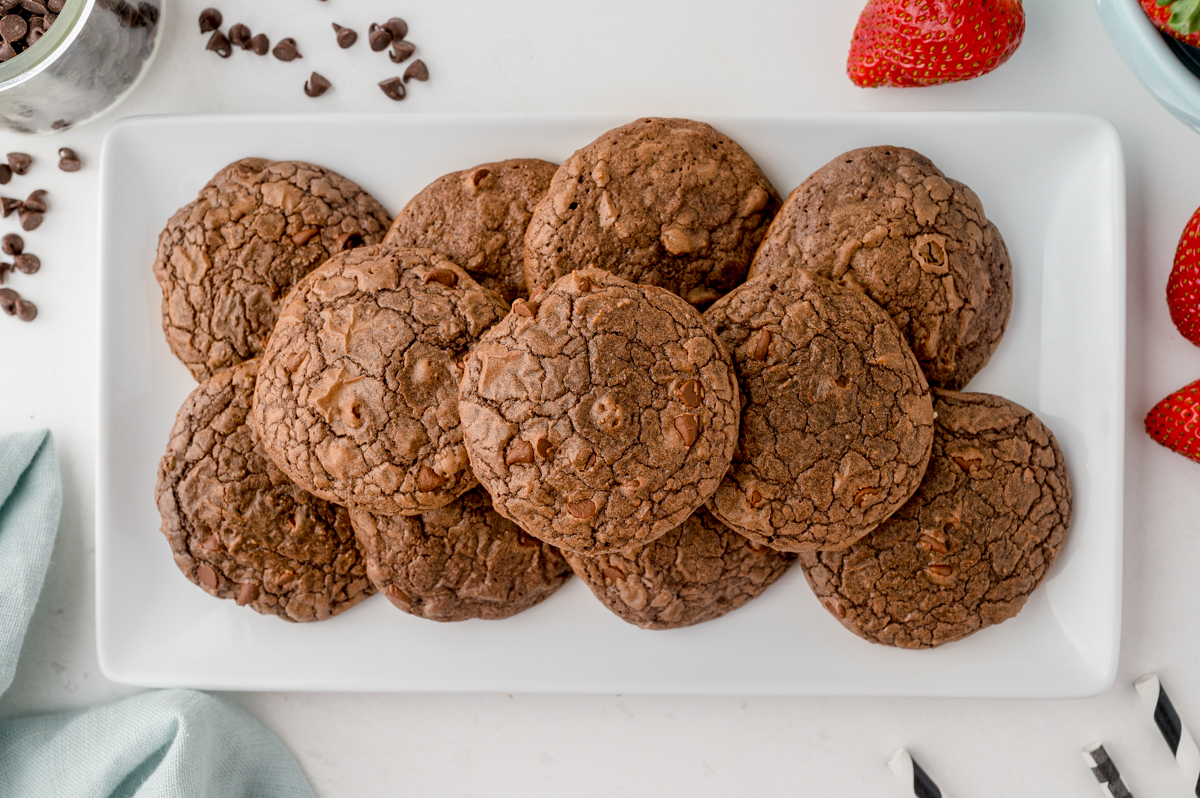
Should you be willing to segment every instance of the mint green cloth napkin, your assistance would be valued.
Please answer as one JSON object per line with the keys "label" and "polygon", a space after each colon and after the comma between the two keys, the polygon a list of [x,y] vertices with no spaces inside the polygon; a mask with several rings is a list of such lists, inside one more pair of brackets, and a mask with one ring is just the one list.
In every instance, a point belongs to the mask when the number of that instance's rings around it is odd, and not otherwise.
{"label": "mint green cloth napkin", "polygon": [[[0,796],[18,798],[189,798],[313,798],[312,792],[290,752],[272,734],[245,713],[214,697],[192,690],[149,691],[83,712],[21,718],[0,722]],[[20,649],[48,567],[61,509],[62,489],[53,440],[48,431],[0,436],[0,695],[11,686]]]}

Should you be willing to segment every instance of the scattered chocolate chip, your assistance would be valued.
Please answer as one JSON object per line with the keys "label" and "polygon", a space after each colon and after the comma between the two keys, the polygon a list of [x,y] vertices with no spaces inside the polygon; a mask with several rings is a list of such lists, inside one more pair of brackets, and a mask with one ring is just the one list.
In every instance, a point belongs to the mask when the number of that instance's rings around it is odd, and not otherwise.
{"label": "scattered chocolate chip", "polygon": [[24,322],[32,322],[36,317],[38,312],[36,305],[30,301],[23,299],[18,299],[15,306],[15,313],[18,319]]}
{"label": "scattered chocolate chip", "polygon": [[36,255],[25,253],[15,255],[14,262],[15,268],[25,274],[29,275],[39,272],[41,265],[40,260]]}
{"label": "scattered chocolate chip", "polygon": [[681,400],[685,406],[694,408],[700,406],[703,394],[703,390],[699,382],[694,379],[690,379],[681,386],[680,392]]}
{"label": "scattered chocolate chip", "polygon": [[405,41],[399,41],[393,40],[392,47],[389,57],[393,63],[401,63],[408,59],[415,51],[416,47],[412,43]]}
{"label": "scattered chocolate chip", "polygon": [[[58,165],[61,171],[72,172],[79,171],[82,165],[80,160],[74,151],[69,148],[64,147],[59,149],[58,153],[60,158]],[[3,166],[0,170],[0,183],[5,183],[8,181],[3,179],[3,171],[8,168]]]}
{"label": "scattered chocolate chip", "polygon": [[299,231],[291,236],[292,242],[298,246],[304,246],[313,238],[320,234],[320,228],[314,227],[310,227]]}
{"label": "scattered chocolate chip", "polygon": [[530,464],[534,462],[534,453],[532,445],[527,441],[522,439],[518,439],[506,455],[505,462],[508,466],[516,464]]}
{"label": "scattered chocolate chip", "polygon": [[0,164],[0,184],[6,184],[11,181],[12,175],[12,169],[6,164]]}
{"label": "scattered chocolate chip", "polygon": [[231,44],[244,50],[249,49],[250,43],[252,36],[251,30],[245,25],[241,23],[237,23],[229,29],[228,38]]}
{"label": "scattered chocolate chip", "polygon": [[264,56],[268,53],[270,48],[269,39],[265,34],[260,33],[254,36],[249,43],[251,51],[260,56]]}
{"label": "scattered chocolate chip", "polygon": [[405,71],[403,77],[406,84],[410,79],[415,79],[423,82],[429,80],[429,75],[427,67],[422,59],[417,59],[411,63]]}
{"label": "scattered chocolate chip", "polygon": [[386,30],[392,35],[393,39],[398,40],[404,39],[408,32],[408,26],[404,19],[393,17],[378,27]]}
{"label": "scattered chocolate chip", "polygon": [[275,57],[282,61],[288,62],[303,56],[298,51],[296,41],[291,38],[284,38],[273,48],[272,52]]}
{"label": "scattered chocolate chip", "polygon": [[370,27],[368,36],[370,47],[373,51],[379,52],[385,49],[392,43],[393,35],[387,30],[373,22]]}
{"label": "scattered chocolate chip", "polygon": [[0,241],[0,248],[6,254],[17,256],[23,252],[24,242],[21,236],[15,233],[11,233],[4,236]]}
{"label": "scattered chocolate chip", "polygon": [[9,288],[0,288],[0,309],[7,315],[15,315],[17,302],[20,301],[20,295],[15,291]]}
{"label": "scattered chocolate chip", "polygon": [[216,52],[221,58],[228,58],[232,53],[232,46],[226,35],[219,30],[215,30],[209,40],[205,49]]}
{"label": "scattered chocolate chip", "polygon": [[401,78],[395,77],[382,81],[378,84],[386,96],[395,101],[399,101],[405,99],[406,91]]}
{"label": "scattered chocolate chip", "polygon": [[0,197],[0,213],[5,219],[14,212],[19,212],[23,207],[23,203],[19,200],[7,197]]}
{"label": "scattered chocolate chip", "polygon": [[364,245],[364,240],[360,233],[343,233],[335,240],[334,247],[334,252],[339,252],[348,249],[359,247]]}
{"label": "scattered chocolate chip", "polygon": [[305,82],[304,90],[305,94],[310,97],[318,97],[324,94],[332,85],[328,79],[314,71],[311,75],[309,81]]}
{"label": "scattered chocolate chip", "polygon": [[14,266],[10,263],[0,262],[0,285],[3,285],[7,274],[14,270]]}
{"label": "scattered chocolate chip", "polygon": [[219,29],[223,21],[222,15],[220,11],[214,8],[206,8],[200,13],[199,18],[200,31],[202,34]]}
{"label": "scattered chocolate chip", "polygon": [[431,282],[437,282],[451,288],[456,286],[458,281],[458,276],[453,270],[442,268],[435,268],[428,271],[423,278],[423,284],[428,284]]}
{"label": "scattered chocolate chip", "polygon": [[12,172],[17,175],[25,175],[30,168],[33,161],[32,156],[25,153],[14,152],[7,155],[7,163]]}
{"label": "scattered chocolate chip", "polygon": [[37,229],[43,221],[43,215],[38,212],[23,210],[19,213],[20,224],[23,230],[28,232]]}
{"label": "scattered chocolate chip", "polygon": [[335,31],[337,43],[343,50],[350,47],[357,42],[357,33],[352,29],[341,26],[336,22],[331,24]]}
{"label": "scattered chocolate chip", "polygon": [[44,200],[47,190],[35,190],[24,200],[23,205],[24,209],[38,213],[44,213],[48,210]]}
{"label": "scattered chocolate chip", "polygon": [[0,20],[0,36],[4,41],[9,43],[17,41],[26,36],[28,32],[28,25],[25,19],[21,16],[17,14],[5,14]]}

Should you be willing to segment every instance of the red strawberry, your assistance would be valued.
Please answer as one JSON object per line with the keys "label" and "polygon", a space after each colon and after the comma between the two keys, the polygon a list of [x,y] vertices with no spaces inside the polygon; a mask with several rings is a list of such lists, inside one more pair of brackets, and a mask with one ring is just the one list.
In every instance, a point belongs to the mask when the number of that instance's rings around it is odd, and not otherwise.
{"label": "red strawberry", "polygon": [[1159,444],[1200,463],[1200,379],[1159,402],[1145,417],[1145,427],[1148,434]]}
{"label": "red strawberry", "polygon": [[1140,0],[1141,5],[1156,27],[1184,43],[1194,46],[1200,46],[1200,3],[1195,0]]}
{"label": "red strawberry", "polygon": [[869,0],[861,14],[853,36],[847,67],[850,79],[860,87],[895,86],[903,87],[931,85],[971,79],[992,71],[1010,58],[1021,42],[1025,26],[1025,17],[1020,0]]}
{"label": "red strawberry", "polygon": [[1171,318],[1182,335],[1196,345],[1200,346],[1200,208],[1190,219],[1180,239],[1175,255],[1173,268],[1167,284],[1167,300]]}

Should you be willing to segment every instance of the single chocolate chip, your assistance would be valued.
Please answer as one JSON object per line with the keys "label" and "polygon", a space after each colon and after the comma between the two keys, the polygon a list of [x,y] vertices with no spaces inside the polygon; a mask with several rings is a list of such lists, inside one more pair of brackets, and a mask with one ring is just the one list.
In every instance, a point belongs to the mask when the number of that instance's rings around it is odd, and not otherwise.
{"label": "single chocolate chip", "polygon": [[7,184],[11,179],[13,174],[11,168],[6,164],[0,164],[0,184]]}
{"label": "single chocolate chip", "polygon": [[517,541],[519,546],[526,547],[531,547],[535,548],[540,546],[540,541],[526,533],[522,530],[518,529],[518,537]]}
{"label": "single chocolate chip", "polygon": [[14,264],[15,268],[25,274],[30,275],[38,272],[41,266],[40,259],[35,255],[27,253],[17,254],[14,258]]}
{"label": "single chocolate chip", "polygon": [[28,32],[28,25],[25,19],[17,14],[7,14],[0,18],[0,36],[6,42],[15,42],[26,36]]}
{"label": "single chocolate chip", "polygon": [[228,38],[231,44],[244,50],[249,49],[249,44],[252,37],[251,31],[245,24],[237,23],[229,29]]}
{"label": "single chocolate chip", "polygon": [[534,445],[535,451],[538,457],[543,460],[548,460],[552,456],[554,447],[548,439],[543,437],[538,439]]}
{"label": "single chocolate chip", "polygon": [[395,101],[404,100],[406,92],[402,81],[398,76],[382,81],[378,84],[386,96]]}
{"label": "single chocolate chip", "polygon": [[18,299],[15,306],[15,313],[19,320],[26,322],[31,322],[36,318],[38,313],[36,305],[30,301],[23,299]]}
{"label": "single chocolate chip", "polygon": [[214,8],[206,8],[200,14],[199,19],[200,31],[202,34],[217,30],[223,22],[223,18],[221,12]]}
{"label": "single chocolate chip", "polygon": [[524,300],[519,298],[513,301],[511,308],[512,312],[522,317],[532,319],[535,317],[536,305],[532,306]]}
{"label": "single chocolate chip", "polygon": [[537,302],[541,296],[545,291],[544,287],[539,285],[530,293],[529,302]]}
{"label": "single chocolate chip", "polygon": [[259,594],[259,586],[254,583],[247,582],[241,584],[235,599],[236,603],[240,606],[244,606],[255,600]]}
{"label": "single chocolate chip", "polygon": [[200,564],[197,569],[197,577],[200,584],[210,589],[216,589],[218,582],[217,576],[212,567],[207,564]]}
{"label": "single chocolate chip", "polygon": [[32,231],[39,227],[43,220],[42,213],[26,210],[22,210],[19,215],[21,227],[27,232]]}
{"label": "single chocolate chip", "polygon": [[205,49],[216,52],[221,58],[228,58],[232,53],[232,46],[226,35],[219,30],[215,30],[209,40]]}
{"label": "single chocolate chip", "polygon": [[2,262],[0,262],[0,285],[3,285],[7,274],[14,270],[13,264]]}
{"label": "single chocolate chip", "polygon": [[13,173],[17,175],[25,175],[31,166],[33,160],[31,156],[25,153],[13,152],[15,153],[8,153],[7,158],[8,165]]}
{"label": "single chocolate chip", "polygon": [[31,46],[37,42],[44,34],[45,30],[40,27],[32,27],[26,38],[26,45]]}
{"label": "single chocolate chip", "polygon": [[406,83],[411,79],[415,79],[423,82],[429,80],[429,75],[427,67],[421,59],[412,62],[405,71],[403,76]]}
{"label": "single chocolate chip", "polygon": [[699,382],[694,379],[690,379],[681,386],[680,392],[681,400],[686,406],[694,408],[700,406],[702,400],[703,390]]}
{"label": "single chocolate chip", "polygon": [[11,233],[4,236],[0,241],[0,246],[4,253],[11,255],[18,255],[23,252],[24,242],[21,236],[15,233]]}
{"label": "single chocolate chip", "polygon": [[772,337],[771,331],[765,329],[761,329],[753,340],[750,346],[750,356],[754,359],[764,363],[769,353],[769,347]]}
{"label": "single chocolate chip", "polygon": [[279,60],[287,62],[303,56],[298,51],[296,41],[291,38],[284,38],[273,48],[272,53]]}
{"label": "single chocolate chip", "polygon": [[[76,154],[72,149],[64,147],[59,149],[58,153],[60,157],[59,166],[60,170],[68,172],[80,171],[82,165],[80,160]],[[3,170],[9,167],[0,167],[0,183],[5,183],[8,181],[3,179]]]}
{"label": "single chocolate chip", "polygon": [[359,247],[364,245],[364,240],[360,233],[343,233],[335,240],[334,247],[334,251],[338,252],[349,249]]}
{"label": "single chocolate chip", "polygon": [[392,50],[389,54],[389,57],[393,63],[401,63],[408,59],[415,51],[416,47],[412,43],[405,41],[393,41],[392,46]]}
{"label": "single chocolate chip", "polygon": [[45,213],[47,209],[44,199],[47,193],[47,190],[35,190],[24,200],[23,205],[25,210],[41,213]]}
{"label": "single chocolate chip", "polygon": [[386,22],[379,26],[387,31],[397,40],[404,39],[408,32],[408,24],[401,18],[393,17]]}
{"label": "single chocolate chip", "polygon": [[328,79],[314,71],[311,75],[309,81],[305,82],[304,90],[305,94],[310,97],[318,97],[324,94],[332,85]]}
{"label": "single chocolate chip", "polygon": [[456,287],[458,280],[458,276],[453,270],[442,268],[435,268],[430,270],[424,275],[423,284],[428,284],[431,282],[437,282],[451,288]]}
{"label": "single chocolate chip", "polygon": [[586,520],[592,518],[596,513],[597,509],[595,503],[591,500],[586,499],[578,502],[568,502],[565,507],[571,515],[577,519],[582,520]]}
{"label": "single chocolate chip", "polygon": [[45,4],[39,0],[21,0],[21,6],[32,14],[41,15],[46,14],[48,10]]}
{"label": "single chocolate chip", "polygon": [[310,227],[299,231],[291,236],[292,242],[298,246],[304,246],[313,238],[320,234],[320,228],[314,227]]}
{"label": "single chocolate chip", "polygon": [[0,197],[0,213],[5,219],[14,212],[19,212],[23,207],[23,203],[19,200],[7,197]]}
{"label": "single chocolate chip", "polygon": [[343,49],[351,47],[357,40],[357,34],[354,30],[341,26],[336,22],[331,24],[335,32],[338,45]]}
{"label": "single chocolate chip", "polygon": [[16,304],[20,299],[20,295],[12,289],[8,288],[0,288],[0,310],[10,316],[15,314],[16,310]]}
{"label": "single chocolate chip", "polygon": [[505,460],[506,465],[510,466],[516,464],[529,464],[534,462],[534,453],[532,445],[527,441],[519,438],[513,445],[507,454]]}
{"label": "single chocolate chip", "polygon": [[266,55],[270,50],[269,38],[264,34],[261,33],[254,36],[250,42],[250,49],[256,54],[262,56]]}
{"label": "single chocolate chip", "polygon": [[699,429],[699,421],[697,416],[693,414],[682,414],[675,419],[674,424],[675,429],[680,435],[687,447],[691,447],[695,442],[698,437]]}
{"label": "single chocolate chip", "polygon": [[444,484],[447,480],[427,466],[422,466],[418,473],[417,487],[419,491],[426,492],[434,490]]}
{"label": "single chocolate chip", "polygon": [[16,57],[17,53],[10,43],[4,42],[0,46],[0,62],[4,62]]}
{"label": "single chocolate chip", "polygon": [[377,24],[372,23],[368,36],[370,47],[373,51],[378,52],[384,50],[392,43],[393,37],[391,33],[386,30],[381,28]]}
{"label": "single chocolate chip", "polygon": [[[65,0],[47,0],[46,5],[48,10],[55,14],[60,14],[65,5]],[[157,20],[157,9],[154,9],[155,13],[155,18],[152,22]]]}

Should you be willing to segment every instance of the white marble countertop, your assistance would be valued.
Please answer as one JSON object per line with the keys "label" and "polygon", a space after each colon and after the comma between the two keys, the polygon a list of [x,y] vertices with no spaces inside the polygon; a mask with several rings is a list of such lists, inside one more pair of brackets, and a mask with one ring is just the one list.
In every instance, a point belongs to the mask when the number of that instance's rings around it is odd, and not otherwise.
{"label": "white marble countertop", "polygon": [[[396,4],[375,0],[260,0],[220,5],[226,21],[298,40],[305,60],[289,64],[239,53],[225,61],[206,51],[195,22],[205,0],[169,0],[163,46],[146,81],[114,114],[75,131],[37,139],[0,132],[0,151],[25,150],[39,159],[20,189],[48,188],[54,208],[26,243],[44,262],[39,275],[15,275],[12,285],[40,306],[32,325],[0,316],[0,425],[5,429],[49,426],[56,436],[67,491],[52,567],[10,692],[0,700],[0,717],[81,708],[136,691],[105,680],[97,665],[94,628],[93,521],[95,507],[97,191],[99,144],[112,120],[134,114],[277,111],[421,113],[435,111],[603,111],[628,115],[893,110],[1050,110],[1095,113],[1116,123],[1126,148],[1128,187],[1128,388],[1123,635],[1117,683],[1101,697],[1070,701],[504,695],[222,694],[274,730],[289,745],[320,796],[421,795],[900,795],[884,759],[896,746],[907,745],[947,793],[979,796],[1095,794],[1095,782],[1079,758],[1082,745],[1103,739],[1134,795],[1184,796],[1191,794],[1132,690],[1133,679],[1151,670],[1161,673],[1185,723],[1200,724],[1200,637],[1192,614],[1200,595],[1192,564],[1200,561],[1200,467],[1159,447],[1142,433],[1141,417],[1158,399],[1200,376],[1200,352],[1175,332],[1165,308],[1164,287],[1178,235],[1200,199],[1200,138],[1164,112],[1126,69],[1106,39],[1090,0],[1027,0],[1026,40],[1010,62],[992,75],[967,83],[916,90],[859,90],[843,75],[847,44],[861,4],[856,0],[748,0],[737,5],[706,0],[612,0],[604,5],[527,0]],[[333,47],[332,20],[359,30],[395,14],[405,18],[433,77],[396,105],[374,85],[394,69],[362,43],[344,52]],[[73,146],[85,161],[84,171],[70,175],[53,168],[59,146]],[[313,101],[300,88],[313,68],[330,78],[336,89]]]}

